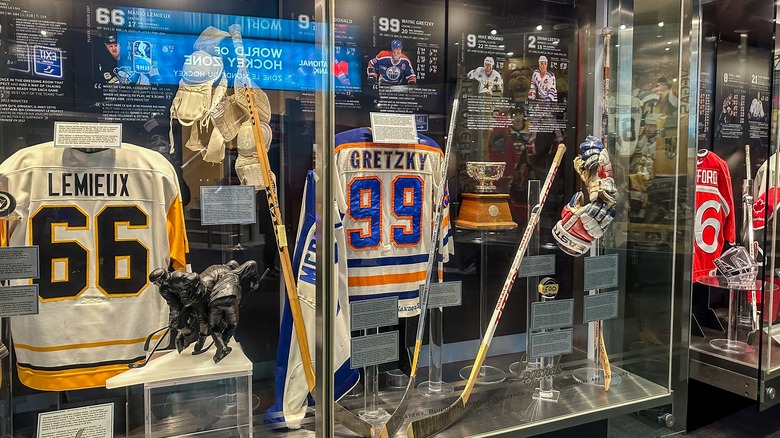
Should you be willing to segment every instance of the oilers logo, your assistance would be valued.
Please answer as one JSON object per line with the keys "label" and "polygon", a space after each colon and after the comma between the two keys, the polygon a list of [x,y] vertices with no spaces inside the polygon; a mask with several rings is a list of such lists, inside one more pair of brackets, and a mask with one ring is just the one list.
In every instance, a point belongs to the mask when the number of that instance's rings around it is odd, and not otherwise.
{"label": "oilers logo", "polygon": [[389,67],[388,67],[385,72],[385,76],[389,82],[398,83],[401,77],[401,69],[394,65]]}

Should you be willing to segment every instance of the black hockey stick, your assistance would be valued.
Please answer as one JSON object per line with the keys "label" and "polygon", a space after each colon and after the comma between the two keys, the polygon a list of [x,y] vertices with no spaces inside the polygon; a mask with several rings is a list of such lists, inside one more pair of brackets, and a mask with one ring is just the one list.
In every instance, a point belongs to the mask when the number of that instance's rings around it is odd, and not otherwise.
{"label": "black hockey stick", "polygon": [[139,362],[133,363],[128,364],[128,368],[133,369],[141,368],[147,365],[150,361],[152,357],[157,351],[161,345],[162,341],[170,332],[172,325],[168,325],[170,326],[163,327],[155,331],[148,335],[145,341],[144,346],[144,351],[149,351],[149,347],[154,336],[158,333],[165,331],[162,336],[160,336],[157,342],[154,347],[144,360]]}
{"label": "black hockey stick", "polygon": [[443,217],[448,167],[459,105],[459,100],[457,96],[453,102],[449,127],[445,145],[444,160],[438,187],[439,191],[435,197],[436,206],[428,256],[426,272],[426,279],[420,294],[420,311],[410,374],[409,381],[399,404],[396,409],[380,431],[380,438],[388,438],[394,435],[402,426],[411,395],[415,387],[418,362],[422,344],[428,307],[429,294],[434,261],[438,259],[437,254],[441,225]]}
{"label": "black hockey stick", "polygon": [[469,377],[463,390],[455,402],[441,412],[429,417],[412,422],[407,429],[407,437],[412,438],[428,437],[448,427],[460,419],[465,413],[468,400],[474,388],[494,334],[510,294],[521,263],[536,226],[540,219],[542,210],[554,179],[566,149],[564,145],[560,144],[557,151],[542,188],[539,203],[533,207],[532,212],[511,266],[480,346]]}

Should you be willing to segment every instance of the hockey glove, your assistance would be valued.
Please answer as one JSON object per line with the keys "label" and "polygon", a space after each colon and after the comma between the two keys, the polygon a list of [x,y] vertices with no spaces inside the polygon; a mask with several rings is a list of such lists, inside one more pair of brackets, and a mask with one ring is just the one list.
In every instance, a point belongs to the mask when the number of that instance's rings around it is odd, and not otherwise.
{"label": "hockey glove", "polygon": [[590,202],[600,199],[611,206],[617,202],[616,195],[617,192],[612,174],[612,170],[611,161],[608,152],[600,141],[592,136],[588,136],[585,141],[580,144],[582,154],[574,158],[574,167],[583,182],[587,188]]}
{"label": "hockey glove", "polygon": [[583,193],[579,192],[573,196],[568,204],[564,206],[561,214],[562,218],[555,226],[552,231],[554,237],[562,250],[573,256],[580,256],[588,252],[594,240],[602,236],[616,214],[614,206],[607,203],[600,199],[590,203],[587,202]]}

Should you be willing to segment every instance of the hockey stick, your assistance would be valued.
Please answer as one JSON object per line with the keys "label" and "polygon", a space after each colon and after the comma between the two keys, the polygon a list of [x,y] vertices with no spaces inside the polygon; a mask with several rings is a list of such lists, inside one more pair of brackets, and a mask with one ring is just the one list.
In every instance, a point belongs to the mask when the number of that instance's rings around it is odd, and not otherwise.
{"label": "hockey stick", "polygon": [[[603,64],[602,91],[602,143],[606,149],[608,146],[608,138],[607,134],[608,122],[608,100],[610,76],[610,60],[612,27],[604,27],[602,30],[604,54]],[[603,321],[594,321],[594,341],[595,345],[594,354],[598,354],[602,366],[604,382],[604,389],[608,392],[611,381],[611,368],[604,341],[603,330]]]}
{"label": "hockey stick", "polygon": [[441,412],[432,416],[412,422],[407,429],[407,437],[412,438],[416,437],[420,438],[428,437],[450,426],[465,414],[467,402],[475,386],[482,365],[510,294],[521,263],[536,226],[540,219],[542,210],[554,179],[566,149],[564,145],[560,144],[541,190],[541,197],[538,204],[532,208],[532,212],[499,297],[472,367],[470,375],[463,390],[456,401]]}
{"label": "hockey stick", "polygon": [[[263,179],[266,185],[265,191],[279,254],[281,267],[299,349],[301,353],[304,371],[309,391],[313,392],[316,383],[306,331],[301,310],[287,242],[286,232],[283,222],[278,200],[275,181],[271,176],[270,164],[265,146],[265,140],[260,126],[261,120],[254,98],[253,85],[247,71],[247,63],[239,25],[230,25],[230,32],[236,53],[240,57],[239,70],[235,77],[234,88],[243,88],[245,93],[252,123],[252,130]],[[374,434],[374,427],[334,401],[335,420],[348,429],[364,437],[371,438]]]}
{"label": "hockey stick", "polygon": [[439,192],[435,197],[436,206],[428,256],[425,282],[420,293],[420,311],[410,374],[407,386],[399,404],[380,432],[380,438],[390,438],[403,426],[404,418],[412,393],[415,387],[418,362],[422,344],[428,307],[428,303],[431,280],[431,273],[436,260],[440,229],[443,217],[448,167],[459,105],[459,98],[455,97],[452,107],[449,127],[445,145],[444,161],[439,184]]}
{"label": "hockey stick", "polygon": [[[754,249],[754,232],[752,222],[753,195],[752,194],[752,173],[750,155],[750,148],[749,144],[745,144],[746,166],[746,181],[743,193],[743,227],[745,230],[746,240],[745,244],[748,249],[748,253],[753,260],[757,262],[757,255]],[[758,315],[757,310],[757,295],[755,287],[750,290],[751,306],[751,330],[748,334],[747,339],[749,345],[754,345],[756,334],[759,329]]]}
{"label": "hockey stick", "polygon": [[148,352],[151,341],[156,334],[160,332],[164,331],[163,335],[159,337],[154,347],[144,360],[140,362],[128,364],[128,368],[133,369],[141,368],[147,365],[153,356],[157,351],[163,340],[170,332],[171,326],[166,326],[155,331],[148,335],[145,341],[143,350]]}

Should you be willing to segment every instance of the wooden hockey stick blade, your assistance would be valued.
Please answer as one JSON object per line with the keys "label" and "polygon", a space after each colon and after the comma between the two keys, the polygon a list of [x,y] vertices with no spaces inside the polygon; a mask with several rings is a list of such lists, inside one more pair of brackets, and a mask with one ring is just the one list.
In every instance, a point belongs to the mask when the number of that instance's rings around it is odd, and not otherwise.
{"label": "wooden hockey stick blade", "polygon": [[[611,374],[611,368],[608,356],[604,342],[603,327],[600,331],[599,352],[600,357],[604,376],[604,386],[605,392],[608,391],[610,386],[612,377]],[[602,322],[597,322],[598,325],[602,324]]]}
{"label": "wooden hockey stick blade", "polygon": [[[316,380],[312,363],[308,340],[298,297],[297,289],[287,242],[286,231],[283,223],[274,181],[271,176],[270,163],[265,146],[265,141],[260,125],[261,119],[254,98],[254,94],[250,89],[246,94],[252,122],[252,130],[263,179],[266,184],[266,195],[274,230],[285,287],[293,320],[293,326],[296,336],[309,391],[313,392],[316,384]],[[371,438],[374,434],[374,427],[369,423],[356,416],[334,400],[334,420],[348,429],[366,438]],[[233,35],[234,45],[242,44],[240,33]]]}
{"label": "wooden hockey stick blade", "polygon": [[471,373],[464,388],[456,401],[443,411],[428,417],[412,422],[407,428],[407,434],[421,438],[429,436],[448,427],[462,417],[466,410],[466,404],[479,376],[479,372],[487,354],[491,342],[516,278],[533,231],[541,216],[541,212],[566,149],[565,145],[560,144],[543,185],[539,203],[533,207],[531,216],[515,255],[495,307],[472,367]]}

